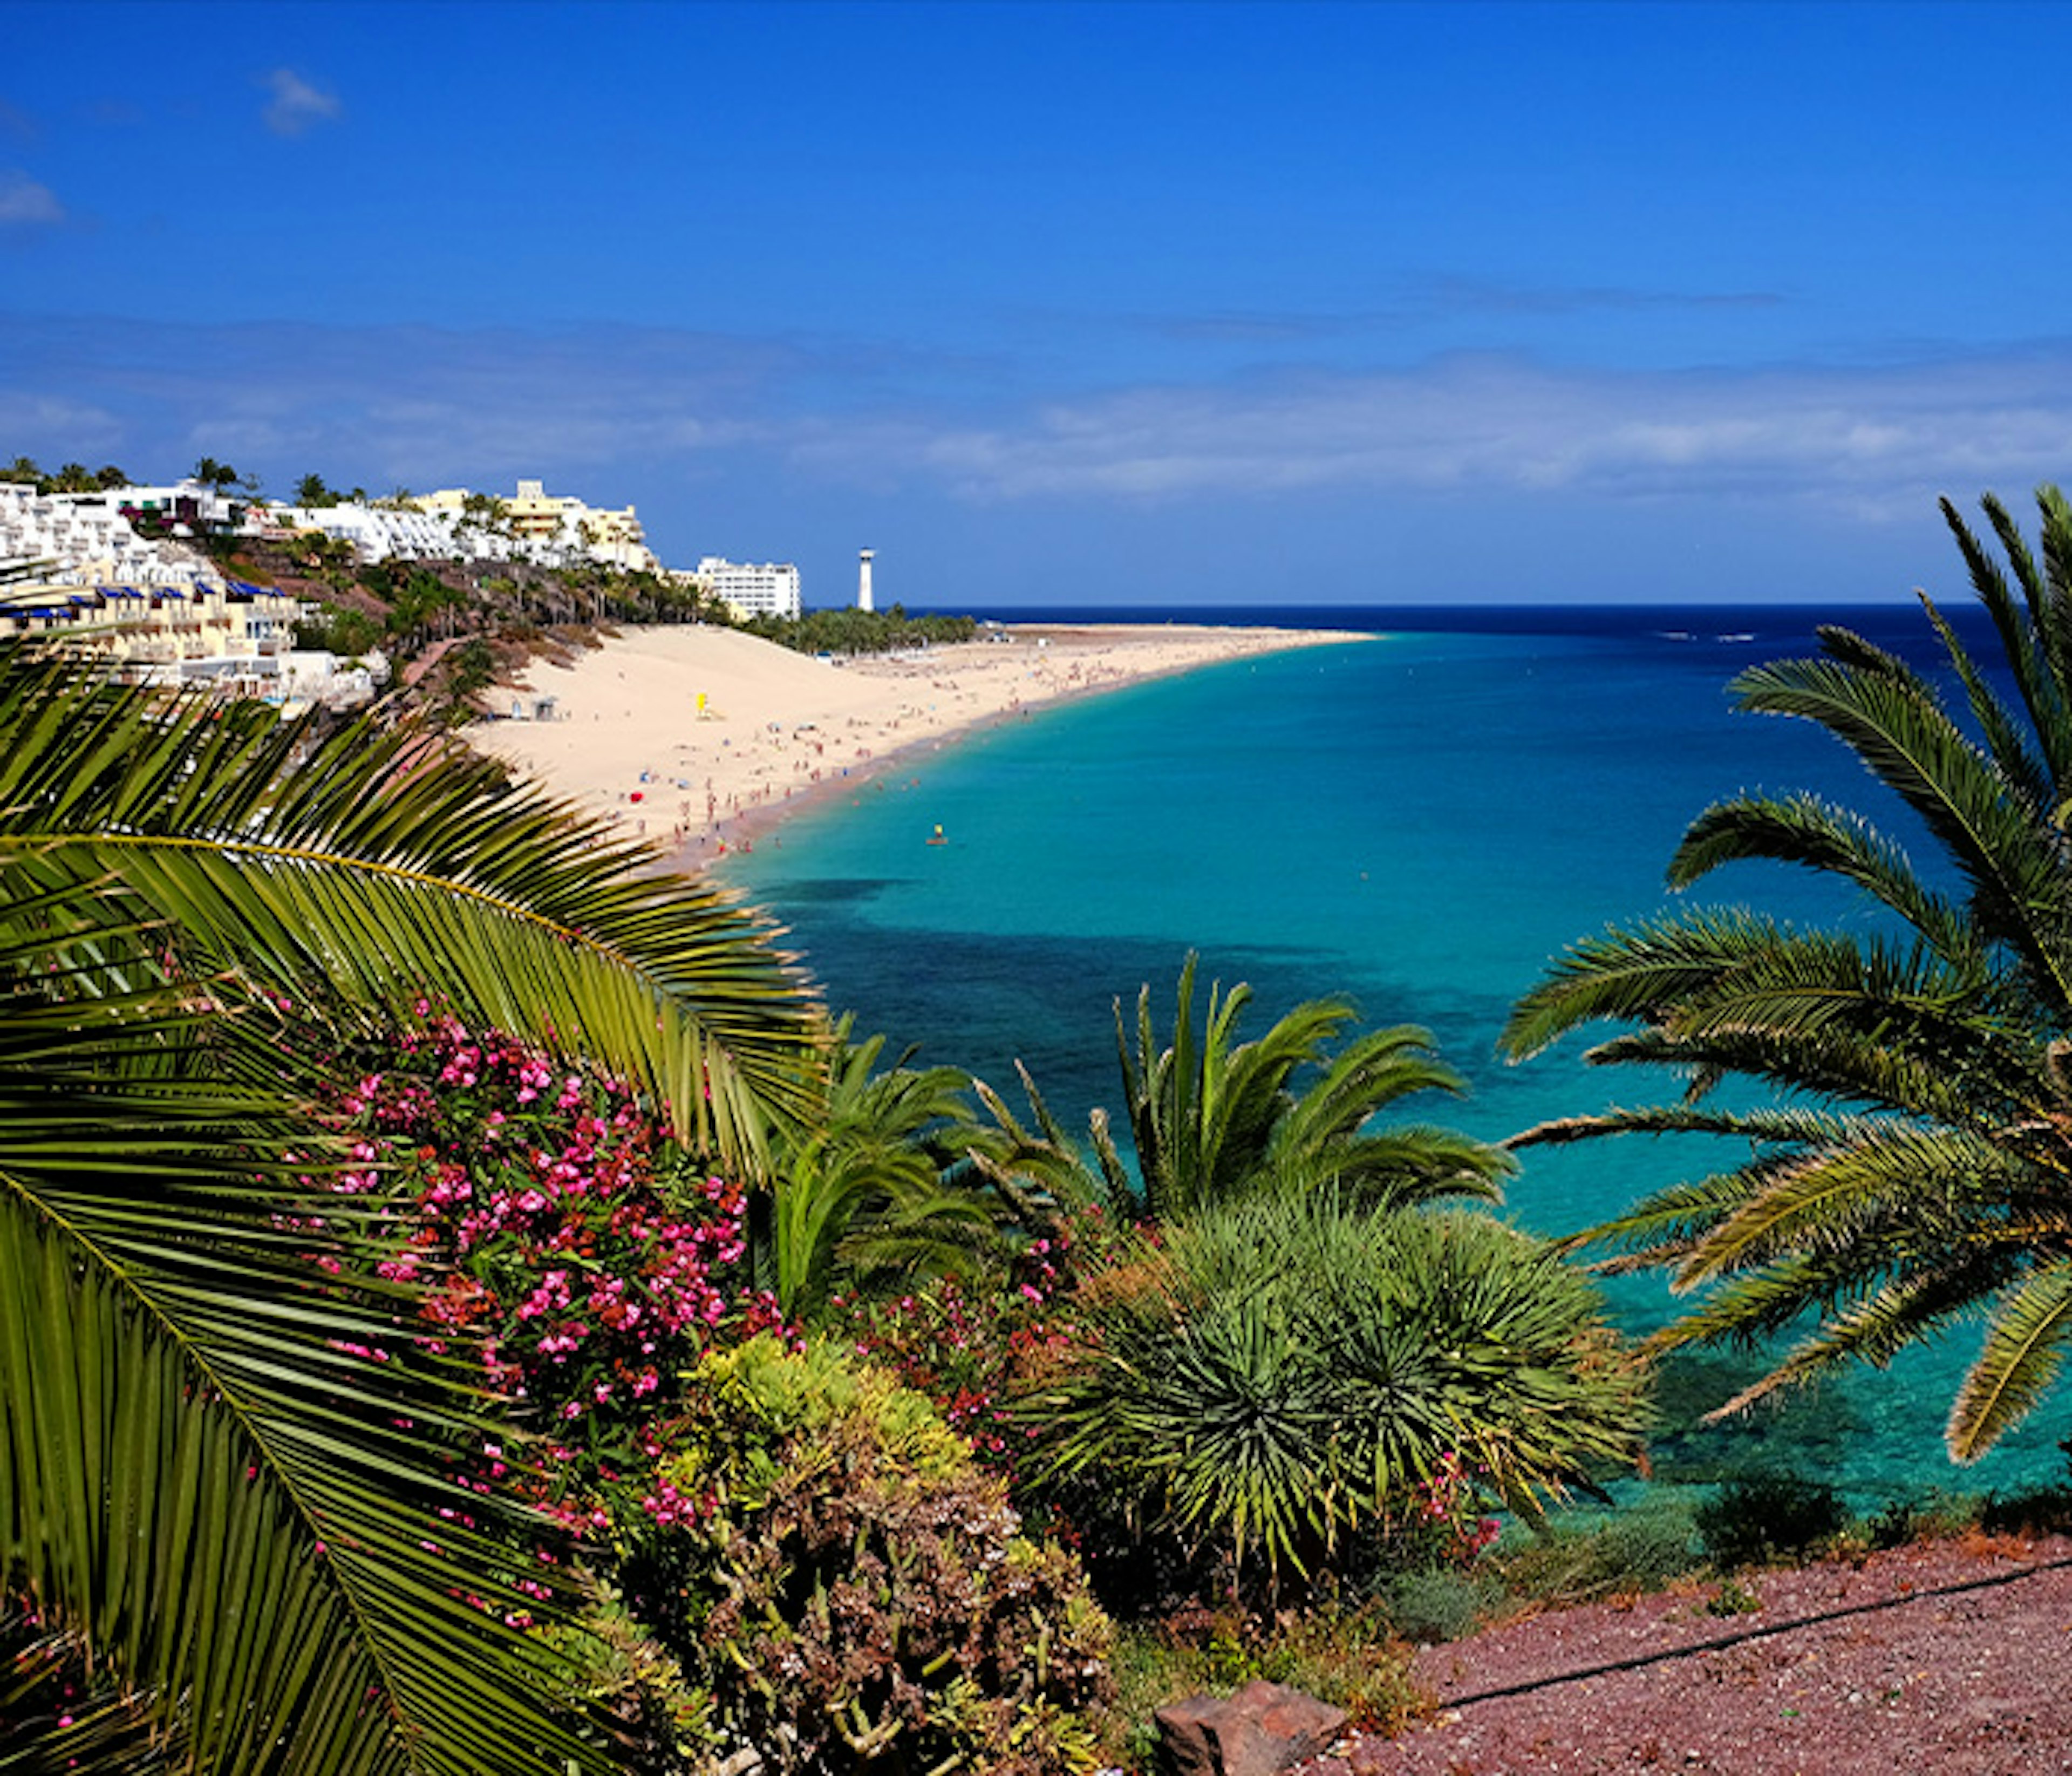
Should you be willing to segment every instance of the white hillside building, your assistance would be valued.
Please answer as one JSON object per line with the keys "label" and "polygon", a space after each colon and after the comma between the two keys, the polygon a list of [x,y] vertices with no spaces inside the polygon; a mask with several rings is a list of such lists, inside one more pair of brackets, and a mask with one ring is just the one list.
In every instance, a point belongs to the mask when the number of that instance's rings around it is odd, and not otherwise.
{"label": "white hillside building", "polygon": [[708,556],[699,563],[695,577],[742,619],[767,615],[797,619],[802,613],[800,570],[793,564],[739,564]]}
{"label": "white hillside building", "polygon": [[[546,494],[541,480],[519,480],[516,496],[499,498],[496,524],[519,556],[549,565],[571,565],[586,560],[628,572],[659,572],[660,562],[647,546],[635,506],[617,508],[593,508],[578,498]],[[457,487],[419,496],[414,503],[430,515],[461,521],[468,501],[480,498],[469,490]]]}
{"label": "white hillside building", "polygon": [[375,563],[390,559],[468,559],[470,552],[458,538],[454,524],[447,518],[407,508],[376,508],[346,502],[328,507],[276,508],[266,515],[266,521],[276,528],[317,532],[353,543],[364,560]]}
{"label": "white hillside building", "polygon": [[0,561],[43,563],[52,582],[81,587],[107,582],[151,586],[189,586],[208,567],[188,549],[151,541],[139,535],[122,513],[123,506],[142,507],[150,494],[193,499],[185,508],[205,520],[214,515],[199,512],[199,502],[209,497],[195,485],[170,490],[126,488],[83,495],[39,495],[27,483],[0,481]]}
{"label": "white hillside building", "polygon": [[645,545],[635,508],[593,508],[579,500],[545,495],[538,481],[523,481],[516,499],[498,500],[492,508],[469,489],[447,489],[394,503],[367,504],[346,501],[323,507],[253,508],[246,528],[257,531],[306,530],[350,541],[365,561],[438,559],[483,563],[522,561],[553,569],[595,563],[627,571],[657,571],[659,563]]}

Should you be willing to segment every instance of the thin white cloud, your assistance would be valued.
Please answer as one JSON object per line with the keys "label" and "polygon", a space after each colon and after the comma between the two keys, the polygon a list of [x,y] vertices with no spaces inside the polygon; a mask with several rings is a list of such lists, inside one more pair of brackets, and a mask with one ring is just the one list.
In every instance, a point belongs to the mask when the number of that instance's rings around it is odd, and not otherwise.
{"label": "thin white cloud", "polygon": [[129,430],[119,417],[103,406],[57,395],[26,393],[0,388],[0,437],[29,441],[35,450],[47,452],[54,459],[97,458],[120,446]]}
{"label": "thin white cloud", "polygon": [[[200,450],[290,476],[307,470],[415,486],[664,465],[679,475],[783,475],[789,484],[946,495],[972,504],[1266,502],[1290,495],[1546,497],[1614,503],[1718,500],[1823,510],[1866,520],[1917,520],[1934,492],[2015,491],[2072,473],[2072,339],[2000,352],[1920,350],[1890,361],[1642,372],[1557,368],[1519,356],[1458,356],[1390,370],[1272,372],[952,408],[938,401],[942,367],[861,341],[735,339],[654,328],[536,333],[302,326],[172,327],[111,320],[0,316],[0,389],[122,417],[123,436],[102,445],[144,458]],[[47,426],[17,426],[21,448],[77,454]]]}
{"label": "thin white cloud", "polygon": [[1922,487],[2021,482],[2064,473],[2072,463],[2072,347],[1844,369],[1818,366],[1650,373],[1549,369],[1522,360],[1463,356],[1405,370],[1331,376],[1309,371],[1219,384],[1130,388],[1054,403],[1007,423],[939,427],[915,417],[807,427],[792,446],[799,460],[830,473],[874,478],[899,461],[974,500],[1230,498],[1326,488],[1399,492],[1566,492],[1613,500],[1749,495],[1822,502],[1868,516],[1918,512]]}
{"label": "thin white cloud", "polygon": [[0,169],[0,227],[27,227],[56,225],[65,220],[65,212],[57,196],[49,188],[18,170]]}
{"label": "thin white cloud", "polygon": [[336,119],[342,113],[342,104],[335,95],[320,89],[286,67],[272,69],[262,76],[261,83],[272,95],[263,113],[267,127],[278,135],[298,136],[316,124]]}

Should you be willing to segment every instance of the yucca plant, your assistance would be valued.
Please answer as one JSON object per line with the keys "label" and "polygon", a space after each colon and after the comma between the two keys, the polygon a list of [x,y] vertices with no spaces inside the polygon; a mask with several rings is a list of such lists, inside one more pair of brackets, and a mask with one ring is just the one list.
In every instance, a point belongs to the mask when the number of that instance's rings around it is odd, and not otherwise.
{"label": "yucca plant", "polygon": [[1503,1503],[1528,1514],[1589,1472],[1631,1462],[1645,1415],[1642,1376],[1605,1324],[1594,1289],[1544,1244],[1474,1211],[1354,1208],[1325,1194],[1255,1197],[1170,1225],[1139,1256],[1082,1290],[1072,1305],[1083,1335],[1054,1375],[1021,1403],[1043,1468],[1051,1477],[1096,1476],[1104,1494],[1131,1504],[1141,1525],[1262,1561],[1276,1577],[1329,1567],[1353,1530],[1414,1508],[1419,1489],[1456,1464]]}
{"label": "yucca plant", "polygon": [[[1567,1142],[1626,1133],[1726,1135],[1749,1157],[1658,1193],[1589,1234],[1622,1268],[1659,1267],[1700,1301],[1656,1338],[1658,1346],[1790,1338],[1765,1376],[1719,1408],[1722,1414],[1857,1361],[1881,1367],[1904,1348],[1984,1314],[1984,1340],[1951,1405],[1945,1437],[1955,1460],[1976,1457],[2030,1411],[2055,1382],[2072,1330],[2072,506],[2049,486],[2039,491],[2040,550],[1990,495],[1983,508],[2004,567],[1946,500],[1942,508],[1998,640],[1998,660],[1975,656],[1932,601],[1922,600],[1949,666],[1941,684],[1842,627],[1822,628],[1820,656],[1757,667],[1733,681],[1741,709],[1812,722],[1839,739],[1922,828],[1943,868],[1919,870],[1898,842],[1856,811],[1810,795],[1737,796],[1700,814],[1670,862],[1671,884],[1685,888],[1737,860],[1781,861],[1850,885],[1877,916],[1867,930],[1800,929],[1745,911],[1699,911],[1613,930],[1573,946],[1515,1009],[1502,1041],[1518,1059],[1597,1019],[1630,1026],[1588,1054],[1594,1063],[1669,1067],[1688,1082],[1680,1102],[1551,1122],[1519,1136],[1519,1144]],[[1712,1094],[1731,1079],[1768,1088],[1769,1107],[1725,1108]]]}

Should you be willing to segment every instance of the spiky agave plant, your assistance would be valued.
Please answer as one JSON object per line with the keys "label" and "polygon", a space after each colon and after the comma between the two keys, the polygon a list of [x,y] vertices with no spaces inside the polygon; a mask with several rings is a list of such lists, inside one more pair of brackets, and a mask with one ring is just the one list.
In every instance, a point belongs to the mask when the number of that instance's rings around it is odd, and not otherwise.
{"label": "spiky agave plant", "polygon": [[[1882,1366],[1904,1348],[1983,1313],[1985,1338],[1953,1400],[1945,1435],[1953,1458],[1974,1459],[2033,1409],[2057,1376],[2072,1324],[2072,506],[2049,486],[2039,491],[2040,553],[1997,500],[1982,502],[2005,569],[1947,500],[1942,508],[1998,639],[1998,660],[1975,656],[1932,601],[1922,599],[1950,668],[1941,684],[1844,627],[1823,628],[1820,655],[1744,672],[1733,684],[1741,709],[1811,721],[1837,738],[1922,826],[1943,867],[1934,877],[1917,869],[1901,845],[1857,812],[1810,795],[1737,796],[1700,814],[1671,860],[1671,883],[1688,887],[1737,860],[1781,861],[1849,884],[1883,915],[1872,932],[1801,929],[1747,911],[1698,911],[1608,931],[1574,946],[1514,1010],[1502,1043],[1518,1059],[1597,1019],[1630,1026],[1588,1054],[1594,1063],[1670,1067],[1689,1082],[1679,1103],[1551,1122],[1518,1137],[1519,1145],[1573,1141],[1630,1132],[1725,1134],[1753,1149],[1749,1160],[1657,1193],[1588,1235],[1625,1268],[1658,1267],[1700,1301],[1657,1337],[1659,1346],[1793,1335],[1766,1374],[1719,1412],[1858,1361]],[[1713,1101],[1714,1087],[1733,1078],[1770,1088],[1772,1107],[1735,1111]]]}
{"label": "spiky agave plant", "polygon": [[1054,1477],[1096,1474],[1104,1492],[1129,1504],[1140,1525],[1263,1562],[1276,1579],[1328,1566],[1359,1524],[1410,1509],[1416,1490],[1453,1458],[1511,1507],[1530,1514],[1589,1472],[1631,1462],[1645,1416],[1643,1376],[1605,1326],[1594,1289],[1545,1244],[1475,1211],[1348,1207],[1326,1194],[1254,1197],[1169,1226],[1134,1265],[1119,1268],[1074,1301],[1078,1344],[1022,1405],[1043,1468]]}

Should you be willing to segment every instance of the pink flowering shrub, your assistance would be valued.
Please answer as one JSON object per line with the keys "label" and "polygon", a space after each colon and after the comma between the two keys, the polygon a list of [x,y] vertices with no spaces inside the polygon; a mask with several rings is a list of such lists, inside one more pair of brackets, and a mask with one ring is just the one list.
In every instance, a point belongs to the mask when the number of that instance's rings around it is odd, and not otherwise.
{"label": "pink flowering shrub", "polygon": [[[344,1189],[386,1194],[395,1204],[394,1236],[369,1259],[380,1275],[430,1284],[419,1343],[438,1350],[451,1334],[479,1351],[486,1381],[512,1402],[519,1420],[547,1436],[556,1497],[573,1502],[617,1472],[643,1465],[656,1451],[649,1427],[681,1371],[694,1364],[722,1330],[775,1323],[775,1306],[743,1286],[745,1198],[738,1184],[676,1169],[661,1128],[618,1083],[551,1065],[539,1054],[495,1034],[476,1036],[449,1019],[404,1035],[388,1065],[361,1078],[339,1110],[366,1170],[346,1174]],[[490,1449],[490,1478],[503,1477],[502,1451]]]}
{"label": "pink flowering shrub", "polygon": [[978,1461],[1019,1487],[1034,1433],[1013,1406],[1016,1395],[1047,1375],[1082,1336],[1074,1293],[1080,1281],[1112,1266],[1136,1235],[1121,1235],[1096,1207],[1023,1247],[1005,1270],[969,1285],[952,1277],[927,1278],[900,1297],[836,1298],[834,1323],[858,1355],[867,1357],[933,1401],[948,1424],[967,1440]]}
{"label": "pink flowering shrub", "polygon": [[[854,1350],[894,1371],[904,1383],[932,1399],[951,1428],[964,1437],[981,1462],[1012,1477],[1023,1433],[1014,1423],[1009,1401],[1018,1376],[1042,1361],[1067,1337],[1050,1297],[1032,1285],[1005,1287],[994,1278],[970,1289],[952,1276],[927,1279],[899,1297],[840,1299],[834,1305]],[[1036,1251],[1031,1260],[1042,1270],[1051,1270],[1045,1252]]]}

